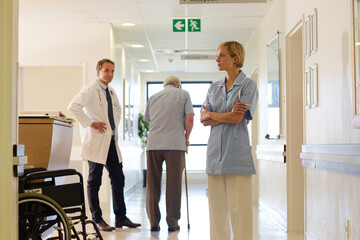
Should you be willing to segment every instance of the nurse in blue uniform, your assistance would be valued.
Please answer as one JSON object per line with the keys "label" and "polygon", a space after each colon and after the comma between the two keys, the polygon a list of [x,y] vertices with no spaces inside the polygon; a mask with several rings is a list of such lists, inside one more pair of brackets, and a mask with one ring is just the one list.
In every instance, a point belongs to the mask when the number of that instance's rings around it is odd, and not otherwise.
{"label": "nurse in blue uniform", "polygon": [[258,99],[258,92],[256,82],[246,76],[241,69],[244,63],[245,53],[244,46],[238,42],[232,41],[220,43],[217,49],[217,56],[218,70],[227,72],[225,77],[219,81],[212,84],[209,88],[203,107],[201,115],[201,121],[204,126],[211,126],[211,131],[208,143],[206,169],[208,184],[208,191],[210,223],[210,232],[211,240],[226,240],[231,239],[252,240],[253,236],[252,213],[252,174],[256,173],[251,153],[247,123],[253,118]]}

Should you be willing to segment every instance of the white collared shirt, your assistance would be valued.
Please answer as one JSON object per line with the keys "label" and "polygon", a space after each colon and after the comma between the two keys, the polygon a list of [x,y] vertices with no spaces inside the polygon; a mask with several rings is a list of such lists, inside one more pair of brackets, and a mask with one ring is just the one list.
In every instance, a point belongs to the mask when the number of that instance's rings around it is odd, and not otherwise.
{"label": "white collared shirt", "polygon": [[[98,79],[97,80],[97,81],[100,85],[102,89],[104,89],[106,95],[106,89],[109,87],[104,84]],[[115,129],[112,130],[112,135],[115,136],[116,132],[116,127],[115,125]],[[109,90],[111,95],[112,95],[112,91],[110,90]],[[113,98],[112,101],[113,103]]]}

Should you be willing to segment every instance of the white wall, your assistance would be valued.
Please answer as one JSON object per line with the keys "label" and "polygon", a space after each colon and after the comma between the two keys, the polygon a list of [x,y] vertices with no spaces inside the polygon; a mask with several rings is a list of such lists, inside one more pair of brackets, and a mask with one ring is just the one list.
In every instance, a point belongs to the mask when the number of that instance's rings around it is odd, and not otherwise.
{"label": "white wall", "polygon": [[[265,17],[260,26],[247,44],[246,47],[246,56],[243,71],[250,71],[258,67],[258,73],[259,85],[258,83],[259,92],[264,93],[259,95],[258,107],[259,113],[259,119],[261,119],[263,124],[260,124],[258,131],[259,133],[259,144],[266,144],[265,136],[267,133],[267,124],[265,124],[267,117],[266,103],[267,97],[267,59],[268,61],[267,52],[267,43],[275,36],[278,31],[280,31],[279,43],[280,47],[280,61],[284,60],[285,53],[284,42],[284,26],[285,28],[284,15],[283,0],[275,0],[272,5],[268,13]],[[283,81],[284,69],[283,64],[280,68],[280,95],[284,92],[285,81]],[[281,138],[279,144],[284,143],[284,132],[285,127],[283,123],[280,130]],[[285,106],[284,98],[280,98],[280,102],[281,112],[284,112]],[[281,117],[281,122],[285,122],[283,113]]]}
{"label": "white wall", "polygon": [[[259,27],[246,46],[246,56],[244,66],[244,72],[258,67],[258,79],[259,99],[257,108],[258,110],[258,144],[284,144],[286,140],[285,124],[282,124],[280,128],[280,140],[267,141],[264,136],[268,133],[267,128],[267,87],[267,62],[268,58],[267,53],[267,44],[275,35],[280,30],[280,35],[279,40],[280,44],[280,61],[284,60],[285,53],[284,40],[285,25],[284,16],[284,1],[280,0],[275,0],[272,5],[268,13]],[[272,162],[259,159],[258,175],[259,183],[258,198],[259,207],[269,214],[280,224],[286,229],[287,227],[287,211],[286,188],[286,165],[278,162]],[[280,95],[282,96],[285,91],[284,68],[282,63],[280,69]],[[285,122],[285,99],[281,96],[280,101],[281,123]]]}
{"label": "white wall", "polygon": [[35,67],[21,67],[19,70],[19,110],[59,110],[67,116],[71,113],[68,111],[67,106],[74,96],[78,93],[82,86],[83,75],[83,70],[82,66],[39,66]]}
{"label": "white wall", "polygon": [[[251,67],[258,65],[259,69],[259,87],[260,91],[259,108],[259,140],[261,144],[273,144],[262,137],[266,134],[266,112],[265,108],[267,73],[267,57],[266,44],[278,30],[280,31],[281,73],[281,123],[281,139],[278,143],[286,143],[286,129],[285,86],[287,81],[285,71],[287,62],[285,60],[285,36],[303,17],[309,15],[316,7],[318,14],[318,52],[308,58],[304,59],[304,69],[318,62],[318,85],[319,107],[304,110],[304,139],[303,144],[339,144],[360,143],[360,130],[352,128],[354,103],[353,98],[354,89],[353,72],[351,1],[301,0],[274,0],[272,7],[250,42],[246,45],[247,57],[245,63],[245,70],[248,62]],[[305,169],[305,230],[309,239],[345,239],[345,222],[349,219],[351,240],[360,238],[358,227],[360,212],[360,199],[357,193],[360,186],[360,177],[309,169]],[[271,208],[276,210],[280,216],[285,210],[285,203],[280,207],[274,196],[279,200],[286,198],[286,188],[279,189],[279,185],[274,184],[281,178],[286,182],[286,171],[280,170],[273,171],[277,163],[260,169],[260,188],[268,190],[259,192],[259,201],[265,202]],[[271,178],[276,176],[276,182]]]}
{"label": "white wall", "polygon": [[[128,132],[120,136],[121,140],[120,147],[122,152],[124,171],[126,182],[125,189],[129,189],[142,179],[141,171],[142,169],[142,153],[143,151],[141,147],[140,141],[137,135],[137,117],[140,110],[140,83],[139,73],[130,54],[125,50],[124,46],[114,28],[111,28],[110,33],[110,41],[111,57],[115,63],[115,67],[116,75],[113,81],[112,85],[116,90],[123,109],[122,117],[123,117],[119,127],[120,133],[124,133],[124,124],[126,123],[125,118],[131,118],[133,121],[133,128],[128,127],[131,131],[132,137]],[[125,109],[126,105],[131,105],[134,107]]]}
{"label": "white wall", "polygon": [[85,83],[90,83],[96,79],[96,64],[98,60],[106,57],[110,57],[110,24],[102,23],[76,24],[32,24],[20,23],[19,28],[19,60],[20,66],[65,66],[84,65],[86,70],[85,73]]}

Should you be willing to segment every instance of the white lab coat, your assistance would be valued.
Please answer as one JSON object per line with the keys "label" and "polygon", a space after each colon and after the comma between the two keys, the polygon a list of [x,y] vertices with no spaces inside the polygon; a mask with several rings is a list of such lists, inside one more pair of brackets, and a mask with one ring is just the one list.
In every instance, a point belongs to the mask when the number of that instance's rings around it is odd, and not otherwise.
{"label": "white lab coat", "polygon": [[[106,94],[104,90],[100,85],[97,79],[96,81],[82,88],[79,94],[76,95],[70,103],[68,107],[69,111],[73,114],[75,118],[80,124],[80,129],[82,144],[81,157],[86,160],[102,164],[106,164],[112,133],[108,117]],[[122,162],[122,158],[120,150],[117,143],[118,139],[118,134],[117,132],[121,117],[121,107],[119,101],[113,88],[109,87],[110,94],[112,99],[114,118],[116,129],[115,143],[119,161]],[[97,130],[90,127],[93,122],[102,122],[106,123],[106,130],[103,134]]]}

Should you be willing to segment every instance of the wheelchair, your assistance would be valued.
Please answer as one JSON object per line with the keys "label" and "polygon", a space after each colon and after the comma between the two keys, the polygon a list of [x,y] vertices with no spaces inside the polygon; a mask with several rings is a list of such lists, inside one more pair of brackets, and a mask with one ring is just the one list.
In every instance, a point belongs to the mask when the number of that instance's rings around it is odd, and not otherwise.
{"label": "wheelchair", "polygon": [[[92,220],[88,220],[86,215],[83,180],[82,175],[74,169],[50,170],[37,168],[26,170],[24,176],[20,178],[19,191],[20,191],[18,204],[19,214],[19,240],[38,240],[42,239],[55,240],[55,239],[62,240],[80,239],[81,236],[83,240],[94,239],[104,240],[96,224]],[[96,233],[88,233],[86,226],[91,224]],[[64,181],[65,177],[69,177],[71,181],[65,184]],[[78,225],[81,230],[77,231],[76,227],[77,223],[82,225]]]}

